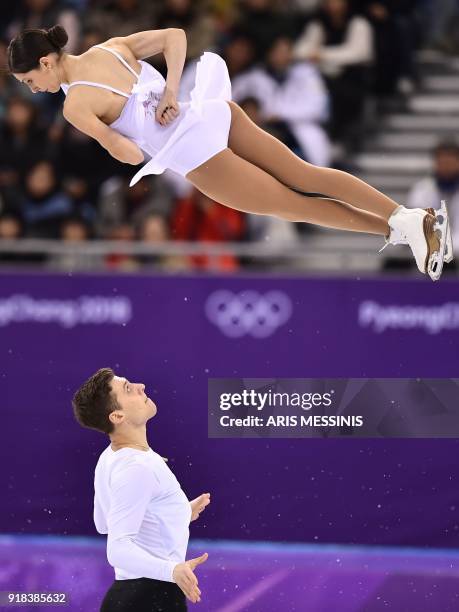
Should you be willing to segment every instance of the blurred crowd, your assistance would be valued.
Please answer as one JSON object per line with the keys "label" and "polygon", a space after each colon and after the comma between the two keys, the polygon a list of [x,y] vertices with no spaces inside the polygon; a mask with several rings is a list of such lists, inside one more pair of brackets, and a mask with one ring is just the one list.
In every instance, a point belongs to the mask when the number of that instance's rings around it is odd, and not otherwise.
{"label": "blurred crowd", "polygon": [[[300,157],[314,164],[344,167],[349,154],[359,150],[363,136],[380,112],[398,105],[419,86],[414,55],[419,46],[456,53],[458,0],[150,0],[23,0],[3,6],[0,27],[0,63],[5,66],[8,41],[23,28],[63,24],[69,35],[68,52],[76,55],[109,38],[149,29],[179,27],[187,31],[187,57],[178,100],[186,100],[193,86],[197,59],[205,49],[215,51],[226,59],[232,82],[233,97],[257,124],[287,144]],[[97,239],[159,243],[174,240],[229,242],[248,240],[301,240],[304,233],[312,230],[307,224],[291,224],[265,217],[251,216],[227,208],[199,193],[183,178],[167,170],[163,175],[145,177],[132,188],[127,188],[133,167],[116,162],[95,142],[64,121],[61,110],[64,95],[34,94],[6,73],[0,71],[0,239],[55,238],[74,243]],[[175,269],[206,268],[237,269],[242,261],[230,255],[210,259],[203,257],[130,257],[114,253],[104,259],[106,266],[132,268],[150,264]],[[149,59],[164,75],[167,69],[162,54]],[[0,254],[0,260],[22,260],[23,254]],[[458,151],[450,150],[446,153],[454,157]],[[71,259],[61,265],[72,267]]]}

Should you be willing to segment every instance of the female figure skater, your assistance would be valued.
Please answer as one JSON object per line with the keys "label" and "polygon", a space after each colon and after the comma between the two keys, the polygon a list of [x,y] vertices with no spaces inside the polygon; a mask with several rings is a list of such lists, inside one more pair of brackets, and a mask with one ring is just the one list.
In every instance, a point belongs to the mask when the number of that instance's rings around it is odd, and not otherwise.
{"label": "female figure skater", "polygon": [[[68,38],[64,29],[57,25],[48,30],[25,30],[12,40],[8,49],[9,71],[34,92],[58,92],[60,87],[67,95],[63,110],[64,117],[78,129],[94,138],[116,159],[134,165],[144,162],[144,152],[152,157],[132,179],[131,186],[146,174],[158,174],[169,168],[185,177],[199,190],[216,201],[244,212],[277,216],[287,220],[308,222],[331,228],[378,234],[386,238],[385,244],[409,244],[421,273],[428,273],[434,281],[440,278],[444,261],[452,260],[452,247],[445,203],[439,210],[407,209],[350,174],[333,169],[316,167],[300,159],[282,143],[255,125],[231,98],[231,85],[225,61],[215,53],[205,52],[198,63],[195,83],[190,102],[178,102],[176,97],[186,55],[186,36],[183,30],[175,28],[140,32],[129,36],[113,38],[77,56],[62,52]],[[168,70],[166,82],[158,71],[142,59],[164,52]]]}

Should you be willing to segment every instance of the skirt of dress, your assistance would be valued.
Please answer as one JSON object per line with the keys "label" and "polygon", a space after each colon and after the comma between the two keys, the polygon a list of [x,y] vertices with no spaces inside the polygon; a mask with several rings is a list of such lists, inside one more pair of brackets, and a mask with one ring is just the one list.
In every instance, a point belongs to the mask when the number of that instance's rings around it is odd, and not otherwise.
{"label": "skirt of dress", "polygon": [[[231,99],[231,83],[225,60],[215,53],[204,52],[197,65],[195,85],[190,95],[190,102],[179,102],[181,118],[177,127],[159,151],[153,145],[149,148],[147,136],[142,147],[152,158],[135,174],[130,183],[131,187],[144,176],[150,174],[159,174],[168,168],[184,176],[191,171],[228,146],[228,140],[231,121],[231,109],[227,102]],[[174,121],[170,125],[172,129]]]}

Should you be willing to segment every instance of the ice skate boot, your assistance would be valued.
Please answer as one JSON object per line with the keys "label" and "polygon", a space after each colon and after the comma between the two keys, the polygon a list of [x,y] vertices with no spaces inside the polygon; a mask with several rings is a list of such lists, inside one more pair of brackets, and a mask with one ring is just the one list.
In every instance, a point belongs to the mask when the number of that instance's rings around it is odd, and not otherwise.
{"label": "ice skate boot", "polygon": [[[390,231],[385,243],[380,252],[389,244],[408,244],[415,258],[418,269],[423,273],[428,273],[432,281],[440,278],[443,266],[444,253],[446,244],[446,236],[437,225],[437,217],[420,208],[409,209],[399,206],[388,220]],[[444,236],[443,242],[440,236]]]}

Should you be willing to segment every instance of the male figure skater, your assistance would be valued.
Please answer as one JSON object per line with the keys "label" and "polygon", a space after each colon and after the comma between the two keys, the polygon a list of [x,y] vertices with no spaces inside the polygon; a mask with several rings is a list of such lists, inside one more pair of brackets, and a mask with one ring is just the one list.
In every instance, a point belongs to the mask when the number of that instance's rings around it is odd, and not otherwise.
{"label": "male figure skater", "polygon": [[145,393],[145,384],[132,383],[124,377],[116,376],[111,368],[102,368],[86,381],[74,395],[73,406],[76,419],[82,425],[108,434],[111,443],[100,455],[95,471],[94,523],[98,532],[107,535],[107,560],[115,568],[115,580],[104,597],[100,612],[163,612],[187,610],[186,597],[195,604],[201,595],[194,569],[208,558],[207,553],[185,562],[190,520],[195,520],[210,502],[210,494],[206,493],[189,502],[174,475],[163,458],[149,447],[146,435],[146,422],[157,413],[157,406]]}

